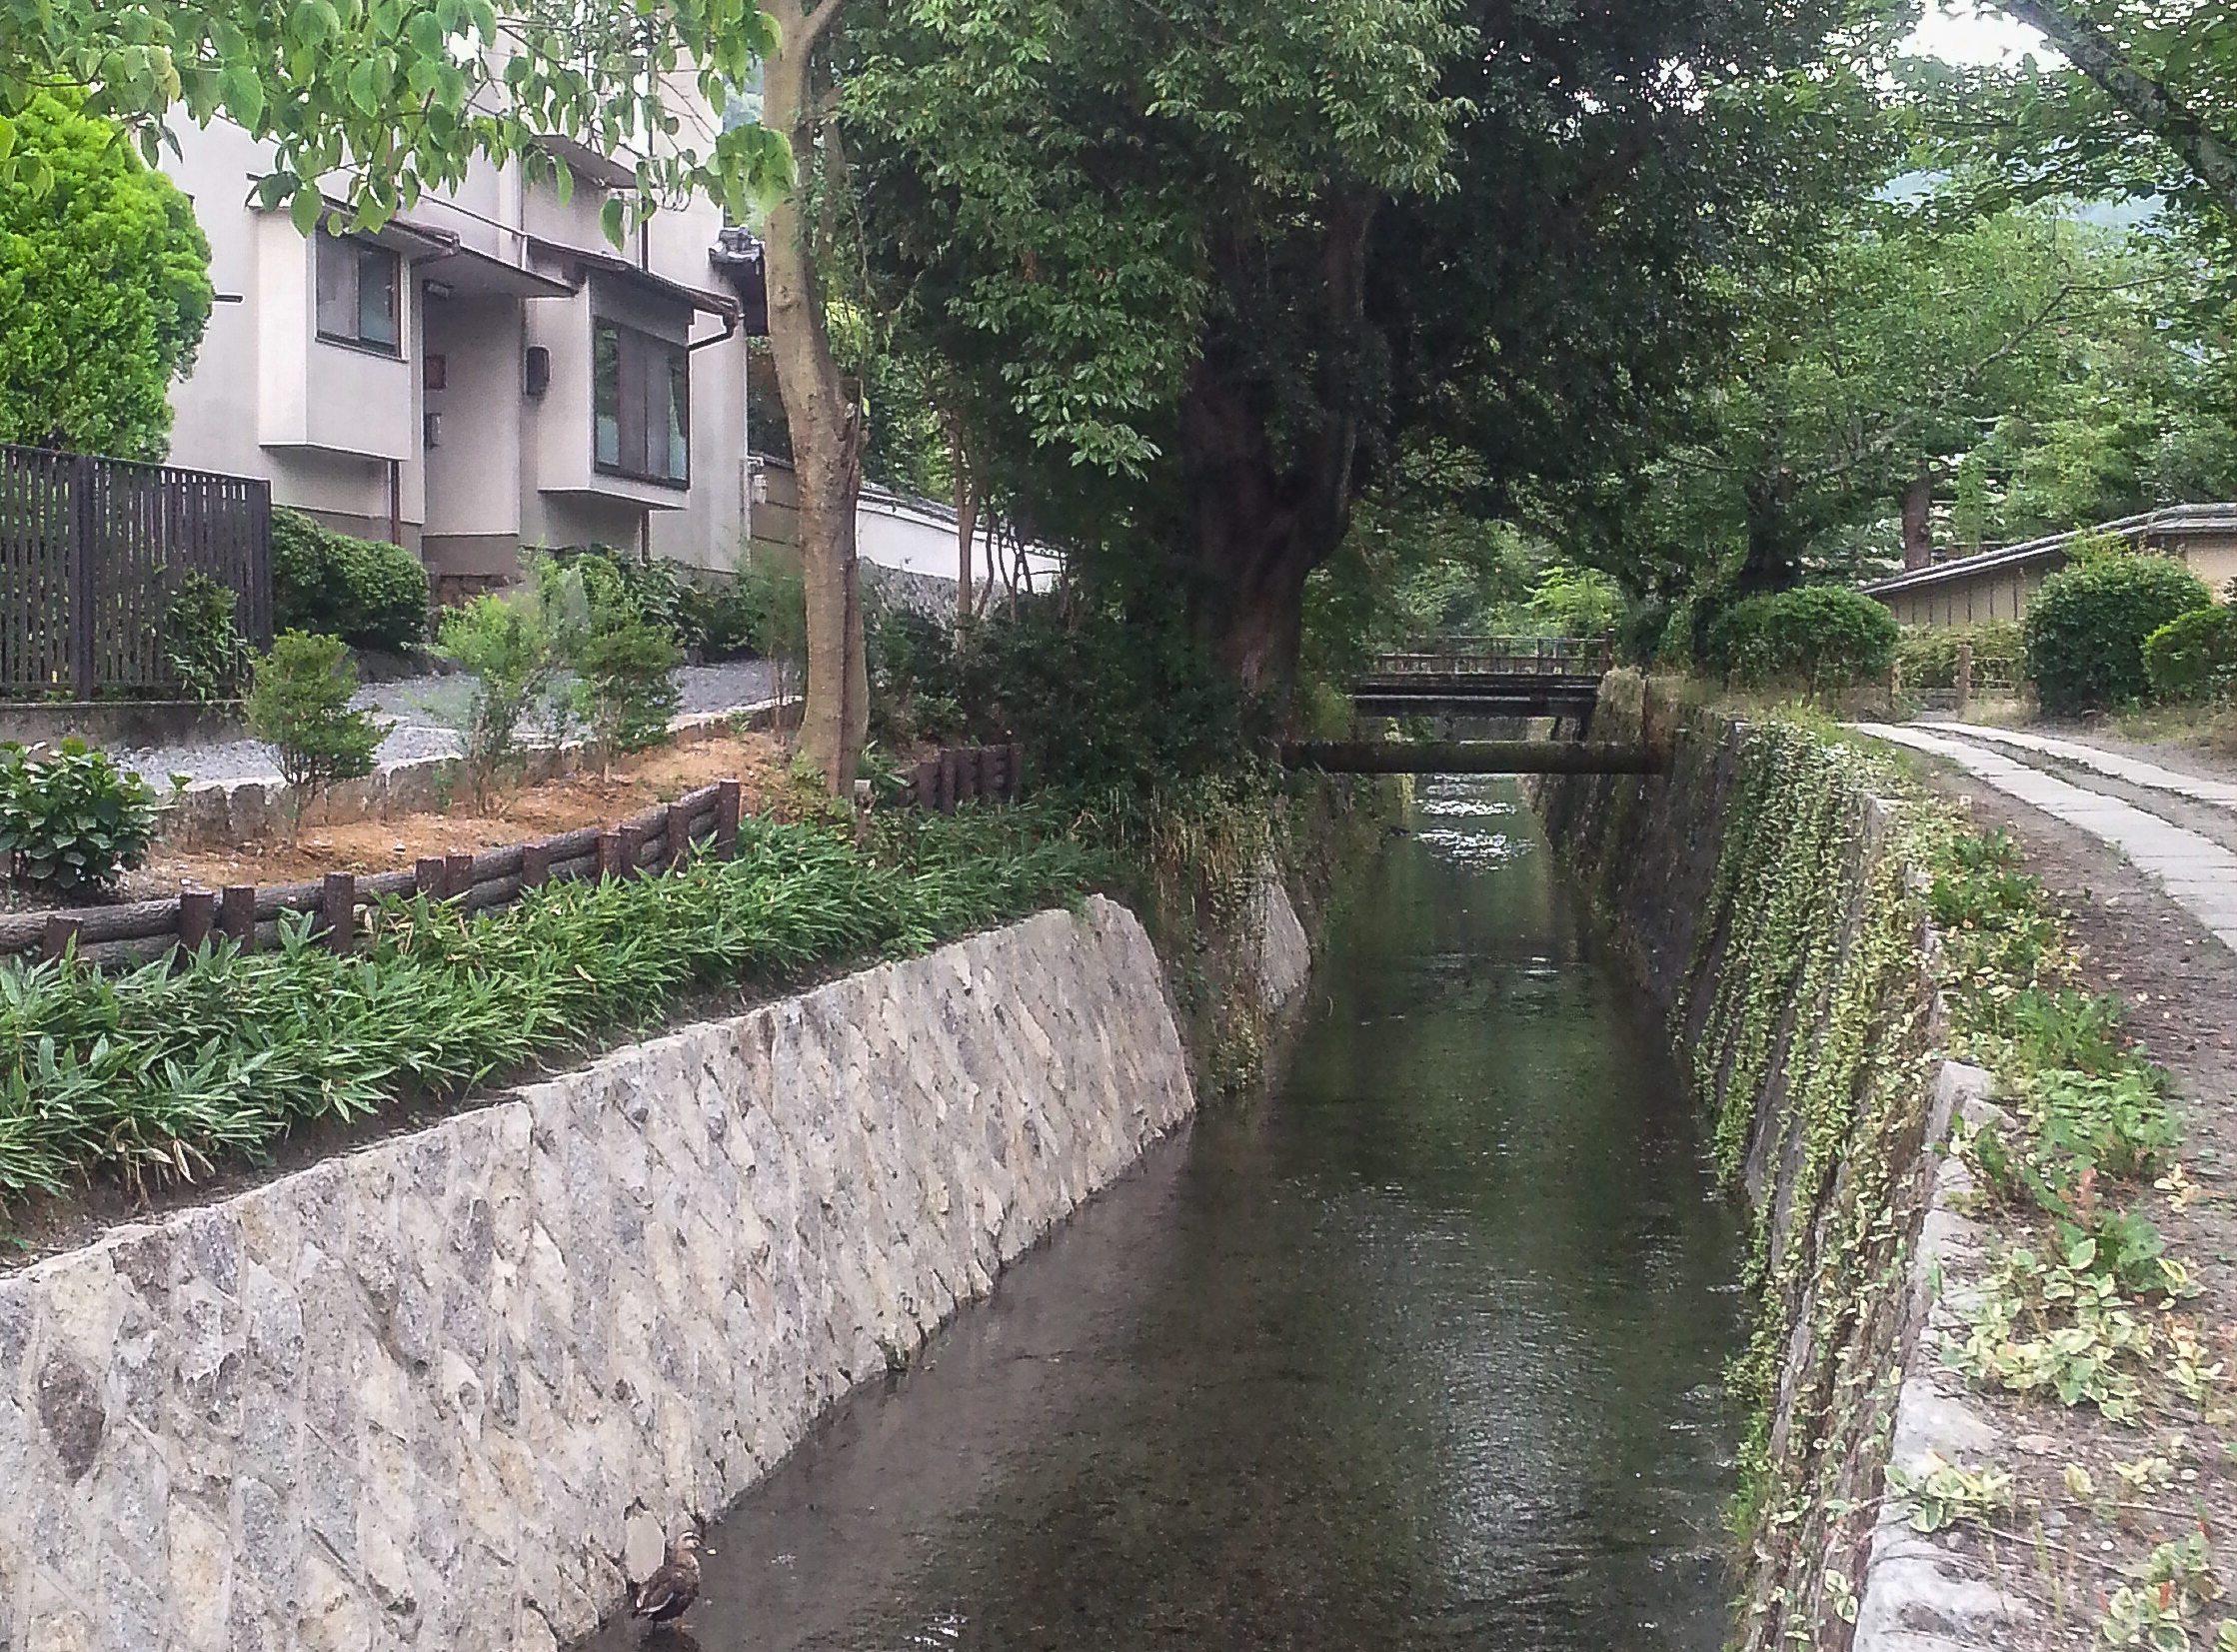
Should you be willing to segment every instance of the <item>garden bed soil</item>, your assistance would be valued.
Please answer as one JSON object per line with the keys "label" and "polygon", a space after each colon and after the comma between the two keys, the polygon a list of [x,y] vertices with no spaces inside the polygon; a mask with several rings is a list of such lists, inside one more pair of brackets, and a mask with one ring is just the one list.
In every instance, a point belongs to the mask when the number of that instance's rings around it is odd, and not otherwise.
{"label": "garden bed soil", "polygon": [[768,735],[742,734],[685,746],[665,747],[618,763],[610,780],[585,771],[511,793],[486,814],[476,814],[463,796],[449,810],[322,826],[314,810],[293,843],[276,838],[223,849],[160,851],[122,882],[117,899],[160,899],[187,887],[219,888],[229,884],[302,882],[336,870],[368,874],[411,866],[417,858],[501,846],[594,825],[609,825],[719,779],[741,778],[746,812],[756,812],[784,785],[786,766],[780,743]]}
{"label": "garden bed soil", "polygon": [[[2170,1193],[2146,1190],[2140,1204],[2203,1289],[2178,1307],[2205,1332],[2212,1354],[2237,1376],[2237,958],[2133,865],[2100,841],[1933,764],[1912,769],[1931,790],[1965,805],[1977,829],[2009,828],[2055,904],[2066,910],[2089,991],[2121,993],[2130,1006],[2125,1031],[2173,1076],[2187,1127],[2180,1160],[2198,1191],[2184,1209]],[[2013,1472],[2017,1505],[1989,1530],[1965,1522],[1943,1537],[1986,1580],[2032,1604],[2034,1624],[2005,1630],[2012,1652],[2100,1647],[2106,1602],[2159,1543],[2186,1538],[2204,1522],[2222,1583],[2237,1597],[2237,1465],[2229,1454],[2237,1428],[2180,1421],[2147,1408],[2137,1426],[2113,1425],[2096,1412],[1972,1388],[1967,1402],[1996,1425],[2008,1443],[1992,1465]],[[2066,1488],[2067,1464],[2086,1469],[2101,1500],[2121,1485],[2113,1464],[2134,1464],[2149,1454],[2167,1459],[2172,1477],[2111,1515],[2079,1505]],[[2209,1646],[2216,1621],[2237,1614],[2237,1598],[2219,1602],[2191,1625],[2193,1646]],[[2219,1402],[2230,1405],[2237,1388],[2223,1387]]]}

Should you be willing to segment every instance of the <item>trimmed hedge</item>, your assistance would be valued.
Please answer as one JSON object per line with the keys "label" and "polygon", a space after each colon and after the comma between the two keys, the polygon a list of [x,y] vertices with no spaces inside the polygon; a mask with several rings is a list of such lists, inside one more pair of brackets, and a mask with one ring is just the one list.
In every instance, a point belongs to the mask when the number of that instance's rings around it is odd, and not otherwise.
{"label": "trimmed hedge", "polygon": [[2218,607],[2188,612],[2151,634],[2144,647],[2144,667],[2153,696],[2170,702],[2229,698],[2237,689],[2237,608]]}
{"label": "trimmed hedge", "polygon": [[2211,593],[2203,581],[2181,564],[2158,556],[2118,553],[2094,557],[2048,578],[2030,604],[2024,625],[2026,669],[2044,711],[2057,717],[2143,701],[2150,688],[2144,661],[2145,640],[2183,615],[2211,606]]}
{"label": "trimmed hedge", "polygon": [[351,646],[400,653],[426,642],[430,597],[429,581],[419,561],[402,548],[336,533],[294,510],[274,509],[272,516],[274,630],[337,636]]}
{"label": "trimmed hedge", "polygon": [[1812,695],[1835,691],[1882,676],[1893,664],[1901,630],[1887,607],[1860,593],[1842,588],[1819,586],[1750,598],[1723,612],[1709,628],[1704,664],[1726,678],[1752,688],[1797,684]]}

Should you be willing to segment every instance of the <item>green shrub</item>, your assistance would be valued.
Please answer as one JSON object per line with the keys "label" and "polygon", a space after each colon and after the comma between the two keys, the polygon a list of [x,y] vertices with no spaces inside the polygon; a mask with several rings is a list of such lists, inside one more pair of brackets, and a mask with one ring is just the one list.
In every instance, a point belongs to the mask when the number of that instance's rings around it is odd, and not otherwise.
{"label": "green shrub", "polygon": [[185,574],[165,609],[160,635],[166,666],[178,696],[206,705],[236,698],[249,672],[253,655],[235,628],[236,593],[192,569]]}
{"label": "green shrub", "polygon": [[0,746],[0,850],[10,854],[12,875],[18,883],[59,893],[110,886],[123,871],[141,865],[155,834],[157,794],[136,774],[120,770],[109,756],[72,737],[50,756],[12,744]]}
{"label": "green shrub", "polygon": [[464,743],[466,775],[477,807],[486,809],[500,788],[516,777],[525,758],[520,733],[532,709],[549,700],[559,660],[541,581],[538,593],[482,596],[443,614],[436,653],[472,674],[477,682],[456,725]]}
{"label": "green shrub", "polygon": [[680,698],[673,676],[683,657],[670,633],[623,609],[602,611],[568,653],[568,662],[579,678],[580,709],[607,770],[617,755],[648,749],[665,741]]}
{"label": "green shrub", "polygon": [[280,634],[269,654],[257,660],[247,710],[251,732],[274,749],[283,778],[311,801],[336,782],[370,775],[387,728],[350,704],[359,686],[358,672],[341,638],[291,631]]}
{"label": "green shrub", "polygon": [[2199,701],[2229,698],[2237,689],[2237,608],[2215,607],[2193,610],[2159,628],[2147,638],[2144,649],[2145,673],[2153,696],[2162,701]]}
{"label": "green shrub", "polygon": [[403,652],[426,641],[430,593],[426,572],[410,553],[398,547],[339,534],[294,511],[276,508],[272,514],[272,563],[274,618],[277,629],[338,636],[351,647]]}
{"label": "green shrub", "polygon": [[1085,601],[1069,616],[1053,598],[1022,602],[1016,618],[983,621],[968,629],[960,646],[949,626],[911,610],[882,614],[870,641],[873,733],[887,745],[904,746],[915,739],[1021,742],[1037,784],[1103,793],[1213,773],[1238,773],[1256,763],[1262,738],[1271,733],[1264,704],[1250,700],[1202,654],[1177,611]]}
{"label": "green shrub", "polygon": [[793,699],[795,680],[805,672],[807,641],[805,581],[801,570],[784,559],[764,555],[741,569],[733,591],[745,645],[755,657],[771,662],[776,668],[778,698]]}
{"label": "green shrub", "polygon": [[143,163],[132,141],[111,122],[82,114],[78,94],[37,91],[38,77],[16,83],[25,102],[13,116],[13,155],[0,170],[0,441],[143,459],[164,458],[172,425],[170,382],[190,371],[211,311],[210,251],[188,198],[159,172]]}
{"label": "green shrub", "polygon": [[1723,611],[1709,627],[1705,664],[1728,680],[1753,688],[1777,686],[1800,687],[1812,695],[1834,692],[1885,675],[1894,660],[1901,632],[1888,608],[1860,593],[1836,587],[1818,586],[1746,599]]}
{"label": "green shrub", "polygon": [[1904,687],[1920,689],[1952,689],[1956,686],[1960,647],[1971,644],[1974,682],[2006,683],[2016,687],[2024,676],[2022,627],[2016,622],[1989,622],[1965,627],[1929,627],[1904,629],[1895,659]]}
{"label": "green shrub", "polygon": [[680,651],[697,651],[704,642],[699,606],[693,589],[669,563],[642,561],[633,554],[600,544],[583,547],[569,547],[550,553],[550,561],[560,569],[577,576],[592,610],[625,610],[668,634]]}
{"label": "green shrub", "polygon": [[2209,606],[2212,596],[2203,582],[2181,564],[2162,557],[2131,554],[2096,555],[2047,579],[2030,603],[2024,625],[2026,670],[2045,712],[2058,717],[2142,701],[2149,687],[2143,660],[2144,643],[2156,631],[2185,614]]}

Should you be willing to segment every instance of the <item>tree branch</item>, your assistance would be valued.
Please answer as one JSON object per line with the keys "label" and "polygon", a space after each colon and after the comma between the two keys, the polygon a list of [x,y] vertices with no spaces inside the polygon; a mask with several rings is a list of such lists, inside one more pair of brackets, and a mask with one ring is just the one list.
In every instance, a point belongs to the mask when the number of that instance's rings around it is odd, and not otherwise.
{"label": "tree branch", "polygon": [[2163,84],[2150,78],[2125,57],[2117,41],[2089,18],[2054,0],[1999,0],[2001,10],[2041,31],[2070,61],[2136,123],[2168,144],[2231,213],[2237,213],[2237,154]]}

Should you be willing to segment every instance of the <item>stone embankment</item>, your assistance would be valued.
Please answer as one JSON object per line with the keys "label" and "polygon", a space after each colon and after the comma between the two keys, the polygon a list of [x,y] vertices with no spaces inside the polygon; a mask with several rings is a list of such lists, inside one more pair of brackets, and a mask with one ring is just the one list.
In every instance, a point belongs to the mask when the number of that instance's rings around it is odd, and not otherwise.
{"label": "stone embankment", "polygon": [[2010,1603],[1941,1569],[1932,1541],[1912,1535],[1881,1499],[1889,1440],[1914,1461],[1936,1447],[1954,1459],[1980,1425],[1920,1352],[1938,1254],[1970,1241],[1952,1206],[1962,1168],[1940,1156],[1955,1111],[1979,1107],[1986,1076],[1939,1058],[1940,1017],[1926,929],[1889,806],[1863,789],[1827,742],[1648,703],[1636,678],[1612,680],[1594,724],[1605,739],[1671,730],[1673,765],[1667,777],[1545,777],[1532,790],[1552,842],[1610,919],[1641,983],[1665,1011],[1725,1173],[1755,1207],[1755,1237],[1746,1277],[1754,1333],[1736,1368],[1741,1399],[1756,1412],[1743,1452],[1743,1580],[1737,1646],[1850,1645],[1905,1652],[2004,1644]]}
{"label": "stone embankment", "polygon": [[[623,1600],[625,1532],[712,1516],[777,1461],[847,1388],[902,1364],[960,1304],[1188,1114],[1195,1103],[1157,957],[1132,914],[1099,898],[719,1021],[661,1036],[438,1124],[0,1277],[0,1650],[98,1652],[192,1649],[548,1647],[587,1630]],[[1277,884],[1261,900],[1265,986],[1296,990],[1303,937]]]}

